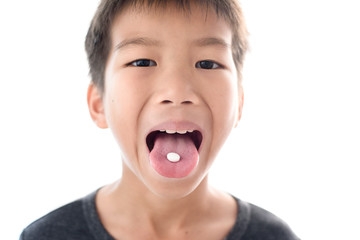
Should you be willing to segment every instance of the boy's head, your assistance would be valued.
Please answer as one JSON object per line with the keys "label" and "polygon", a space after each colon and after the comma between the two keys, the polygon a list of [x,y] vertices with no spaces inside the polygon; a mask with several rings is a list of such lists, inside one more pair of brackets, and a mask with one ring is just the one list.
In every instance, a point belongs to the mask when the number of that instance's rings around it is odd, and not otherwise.
{"label": "boy's head", "polygon": [[[87,37],[87,46],[93,81],[88,90],[88,102],[91,116],[100,128],[110,128],[122,152],[123,168],[123,178],[134,186],[140,182],[153,192],[162,196],[181,197],[190,193],[203,182],[213,161],[229,134],[240,118],[242,107],[242,88],[238,88],[239,74],[246,45],[245,29],[241,20],[240,11],[234,1],[117,1],[109,0],[102,2],[93,22]],[[236,32],[235,27],[242,29]]]}
{"label": "boy's head", "polygon": [[233,35],[231,45],[233,58],[238,72],[239,85],[241,82],[241,71],[243,64],[244,56],[247,50],[247,30],[242,12],[237,0],[198,0],[194,1],[190,0],[102,0],[98,8],[92,21],[86,37],[85,46],[88,58],[92,83],[103,93],[104,89],[104,77],[106,65],[111,47],[111,29],[115,16],[129,8],[142,9],[164,9],[170,2],[174,2],[178,10],[191,14],[191,5],[195,4],[206,11],[209,9],[215,10],[217,16],[223,18],[231,27]]}

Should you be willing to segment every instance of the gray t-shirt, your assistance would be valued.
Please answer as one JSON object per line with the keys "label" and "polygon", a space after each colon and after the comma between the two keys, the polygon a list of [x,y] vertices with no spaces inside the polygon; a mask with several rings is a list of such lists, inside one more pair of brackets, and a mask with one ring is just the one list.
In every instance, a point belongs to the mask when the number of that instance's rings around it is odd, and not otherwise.
{"label": "gray t-shirt", "polygon": [[[21,234],[20,240],[115,240],[105,229],[101,222],[96,209],[95,201],[96,191],[83,198],[68,204],[48,214],[29,225]],[[263,209],[235,198],[238,204],[238,213],[236,222],[225,240],[299,240],[291,230],[286,223],[271,213]]]}

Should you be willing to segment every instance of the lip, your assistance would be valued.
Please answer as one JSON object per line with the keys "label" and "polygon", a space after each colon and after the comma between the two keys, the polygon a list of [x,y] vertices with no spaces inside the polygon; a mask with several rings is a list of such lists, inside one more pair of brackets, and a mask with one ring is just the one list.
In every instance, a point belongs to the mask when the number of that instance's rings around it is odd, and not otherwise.
{"label": "lip", "polygon": [[[146,143],[146,139],[149,134],[155,131],[166,130],[180,131],[183,130],[191,130],[198,131],[201,133],[202,137],[203,140],[204,138],[204,132],[202,128],[197,124],[193,122],[187,121],[168,121],[166,122],[161,123],[157,125],[156,125],[147,131],[147,132],[144,139],[145,139],[145,145]],[[201,149],[203,144],[201,144],[198,150],[199,153]],[[151,152],[148,149],[149,153]]]}

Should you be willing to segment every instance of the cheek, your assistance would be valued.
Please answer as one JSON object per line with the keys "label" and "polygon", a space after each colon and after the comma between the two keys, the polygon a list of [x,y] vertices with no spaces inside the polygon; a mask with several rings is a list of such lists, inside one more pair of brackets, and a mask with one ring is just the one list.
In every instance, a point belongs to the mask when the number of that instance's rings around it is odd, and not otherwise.
{"label": "cheek", "polygon": [[106,82],[106,87],[107,101],[106,106],[110,108],[108,112],[112,114],[108,117],[114,120],[123,122],[127,120],[130,122],[134,120],[139,113],[139,109],[145,101],[147,97],[147,88],[143,82],[139,81],[139,76],[128,71],[122,74],[116,74]]}
{"label": "cheek", "polygon": [[209,99],[210,105],[212,109],[214,117],[214,120],[222,124],[227,124],[230,122],[234,122],[237,114],[238,98],[237,84],[230,80],[226,80],[218,83],[212,89],[211,93],[209,94],[210,98]]}
{"label": "cheek", "polygon": [[238,114],[238,93],[236,81],[231,78],[221,82],[212,88],[211,93],[207,96],[211,96],[208,101],[209,101],[209,106],[212,112],[213,120],[213,126],[214,138],[219,140],[221,143],[225,141],[236,122]]}
{"label": "cheek", "polygon": [[146,90],[145,86],[137,82],[130,76],[122,75],[123,76],[118,75],[107,81],[106,90],[105,112],[109,127],[111,130],[124,155],[133,157],[135,153],[136,140],[138,125],[138,121],[141,110],[147,99]]}

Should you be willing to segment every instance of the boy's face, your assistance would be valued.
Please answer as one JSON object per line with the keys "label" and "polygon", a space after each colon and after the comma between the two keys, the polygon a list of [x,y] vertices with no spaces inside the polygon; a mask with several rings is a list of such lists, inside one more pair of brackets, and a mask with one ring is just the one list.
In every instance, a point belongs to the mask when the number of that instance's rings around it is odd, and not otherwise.
{"label": "boy's face", "polygon": [[[105,72],[105,91],[102,99],[90,101],[90,110],[99,127],[110,127],[122,152],[124,173],[137,176],[151,191],[164,196],[180,197],[188,194],[194,190],[207,175],[208,170],[224,142],[240,117],[242,106],[242,89],[239,90],[237,83],[237,72],[232,58],[231,45],[232,33],[228,24],[211,10],[206,12],[192,5],[191,14],[187,14],[169,5],[165,10],[137,10],[127,9],[115,18],[112,29],[112,44]],[[173,164],[166,159],[166,152],[176,152],[185,159]],[[194,130],[193,134],[159,134],[159,130],[181,131]],[[96,95],[95,87],[88,96]],[[197,138],[199,146],[195,146],[193,138]],[[171,149],[178,146],[183,149]]]}

